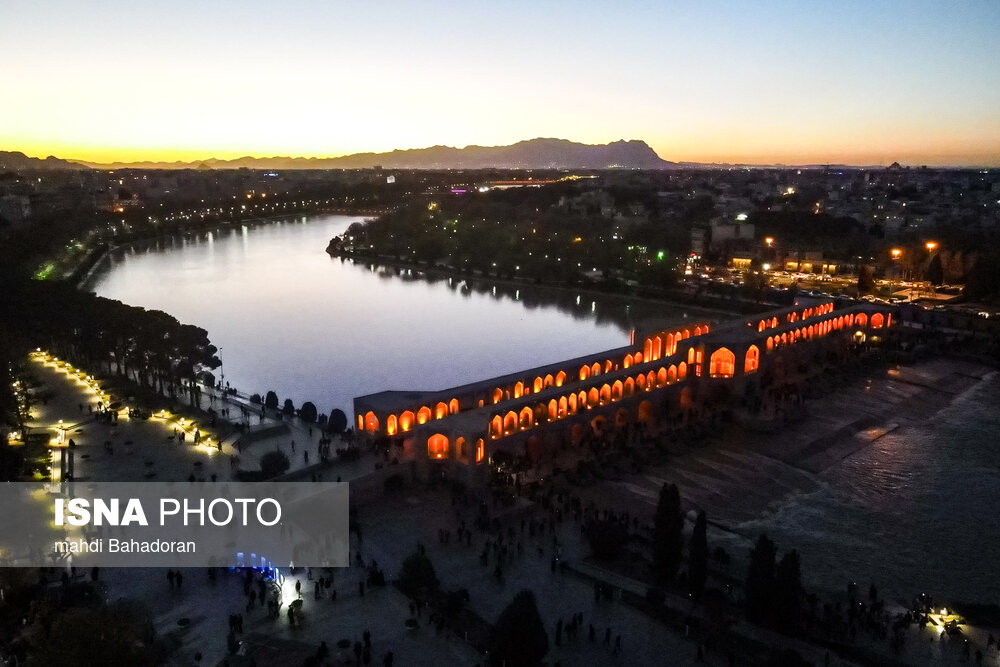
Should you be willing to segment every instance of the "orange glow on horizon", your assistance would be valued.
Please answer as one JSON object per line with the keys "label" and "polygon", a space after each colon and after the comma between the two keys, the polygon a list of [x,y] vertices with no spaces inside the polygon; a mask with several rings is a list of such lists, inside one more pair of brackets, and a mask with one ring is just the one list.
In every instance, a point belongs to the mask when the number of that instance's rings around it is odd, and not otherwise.
{"label": "orange glow on horizon", "polygon": [[679,12],[668,3],[581,3],[567,30],[567,10],[560,3],[500,4],[428,2],[346,7],[340,3],[247,1],[236,11],[226,3],[133,3],[129,5],[46,0],[0,4],[0,39],[17,64],[5,70],[4,103],[0,109],[0,145],[5,150],[93,162],[194,161],[252,156],[328,157],[434,146],[501,146],[536,137],[559,137],[592,145],[625,139],[645,140],[664,160],[732,164],[803,164],[1000,166],[1000,126],[997,122],[997,3],[966,3],[959,13],[948,3],[808,3],[799,11],[788,11],[784,3],[728,3],[724,12],[707,3],[691,3]]}
{"label": "orange glow on horizon", "polygon": [[[761,165],[803,165],[842,164],[854,166],[883,166],[895,161],[905,165],[952,166],[959,165],[1000,166],[1000,131],[985,131],[981,141],[932,133],[922,135],[918,146],[911,135],[876,139],[866,134],[846,140],[840,132],[819,132],[812,136],[807,150],[799,143],[764,134],[750,145],[726,142],[711,134],[656,138],[644,135],[641,127],[631,131],[623,130],[620,136],[564,136],[557,132],[552,134],[574,141],[591,144],[606,143],[625,137],[645,140],[662,159],[678,162]],[[545,134],[539,131],[499,137],[492,141],[469,139],[465,142],[429,135],[424,140],[414,137],[391,144],[374,138],[371,144],[321,146],[308,141],[270,142],[262,145],[251,143],[252,132],[240,143],[218,143],[207,140],[202,144],[187,145],[148,143],[121,144],[111,143],[83,143],[70,140],[48,139],[0,130],[0,144],[6,150],[19,151],[31,157],[44,158],[50,156],[75,161],[98,164],[141,162],[195,162],[212,159],[231,160],[246,157],[336,158],[357,153],[415,149],[444,144],[461,148],[468,145],[506,145]]]}

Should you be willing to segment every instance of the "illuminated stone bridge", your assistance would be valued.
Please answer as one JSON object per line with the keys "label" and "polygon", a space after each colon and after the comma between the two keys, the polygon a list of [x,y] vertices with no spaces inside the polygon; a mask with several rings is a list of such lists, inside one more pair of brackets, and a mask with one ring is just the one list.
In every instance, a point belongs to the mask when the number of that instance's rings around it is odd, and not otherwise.
{"label": "illuminated stone bridge", "polygon": [[697,418],[706,403],[749,394],[763,396],[808,373],[819,373],[824,365],[844,361],[851,352],[880,342],[894,325],[894,306],[862,304],[835,311],[832,301],[809,306],[796,306],[716,325],[705,321],[651,333],[627,346],[440,391],[386,391],[353,399],[357,431],[372,437],[383,437],[403,447],[405,455],[451,467],[466,467],[471,476],[499,452],[534,455],[548,445],[579,442],[588,427],[599,434],[608,428],[639,424],[652,429],[669,416],[678,424]]}

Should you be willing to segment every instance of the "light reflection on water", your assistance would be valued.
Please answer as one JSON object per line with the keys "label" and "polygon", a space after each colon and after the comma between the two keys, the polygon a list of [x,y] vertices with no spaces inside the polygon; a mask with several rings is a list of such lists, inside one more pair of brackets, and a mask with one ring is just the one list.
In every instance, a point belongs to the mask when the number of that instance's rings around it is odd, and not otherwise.
{"label": "light reflection on water", "polygon": [[888,595],[906,600],[923,591],[945,601],[1000,602],[1000,580],[994,567],[1000,557],[1000,453],[996,440],[1000,430],[1000,379],[995,376],[962,396],[927,425],[906,427],[883,437],[822,475],[826,486],[817,492],[790,498],[765,519],[742,525],[740,532],[750,536],[765,532],[783,549],[798,548],[803,556],[803,575],[813,587],[842,590],[854,579],[864,588],[872,580]]}
{"label": "light reflection on water", "polygon": [[301,219],[165,240],[153,247],[128,250],[113,259],[111,268],[98,275],[91,286],[99,295],[170,313],[182,321],[206,328],[214,344],[221,347],[226,380],[247,393],[275,390],[281,400],[291,397],[296,406],[309,399],[324,413],[337,406],[349,413],[352,397],[384,390],[439,389],[627,344],[628,330],[587,314],[573,313],[531,300],[528,293],[483,292],[461,289],[462,281],[399,279],[392,271],[378,270],[328,257],[324,251],[329,239],[360,217],[323,215],[304,224]]}

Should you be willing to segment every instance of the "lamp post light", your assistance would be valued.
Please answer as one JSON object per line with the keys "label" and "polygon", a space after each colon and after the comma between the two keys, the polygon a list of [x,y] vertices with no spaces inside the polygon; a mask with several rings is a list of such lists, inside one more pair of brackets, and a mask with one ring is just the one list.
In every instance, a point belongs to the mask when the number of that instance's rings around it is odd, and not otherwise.
{"label": "lamp post light", "polygon": [[[940,245],[934,241],[928,241],[924,244],[928,252],[928,256],[930,257],[938,247]],[[928,279],[927,283],[927,287],[928,293],[932,293],[932,289],[930,285],[930,281]],[[921,283],[922,287],[924,284],[924,280]]]}
{"label": "lamp post light", "polygon": [[[894,262],[898,262],[900,259],[902,254],[902,250],[898,248],[893,248],[890,252],[891,257]],[[892,298],[893,292],[893,281],[891,276],[890,279],[890,286],[889,297]]]}

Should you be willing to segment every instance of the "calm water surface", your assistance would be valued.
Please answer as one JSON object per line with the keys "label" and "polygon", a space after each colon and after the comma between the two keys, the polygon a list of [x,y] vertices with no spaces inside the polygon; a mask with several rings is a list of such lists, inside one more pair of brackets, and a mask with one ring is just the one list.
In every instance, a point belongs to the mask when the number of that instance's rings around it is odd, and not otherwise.
{"label": "calm water surface", "polygon": [[214,344],[220,347],[226,381],[248,393],[275,390],[282,401],[290,397],[297,408],[305,400],[313,401],[321,413],[337,407],[350,414],[352,397],[384,390],[440,389],[623,345],[630,335],[625,328],[536,303],[526,305],[523,294],[512,296],[463,290],[461,281],[408,280],[328,256],[324,250],[330,238],[341,233],[360,217],[330,215],[223,230],[164,241],[147,249],[130,249],[116,255],[90,286],[97,294],[133,305],[165,311],[181,321],[206,328]]}

